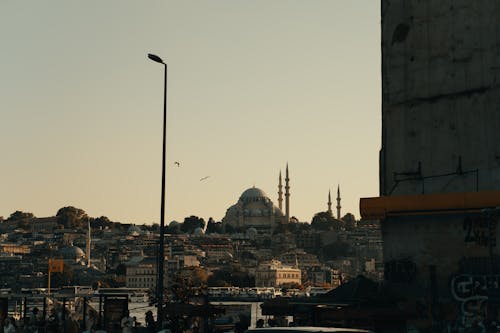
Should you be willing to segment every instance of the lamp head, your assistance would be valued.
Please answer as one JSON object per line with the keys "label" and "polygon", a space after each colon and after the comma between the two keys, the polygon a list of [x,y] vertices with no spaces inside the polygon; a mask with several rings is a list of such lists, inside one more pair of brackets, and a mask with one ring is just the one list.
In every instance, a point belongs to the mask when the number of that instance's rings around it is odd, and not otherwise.
{"label": "lamp head", "polygon": [[148,54],[148,58],[156,62],[164,64],[163,60],[159,57],[156,55],[152,54]]}

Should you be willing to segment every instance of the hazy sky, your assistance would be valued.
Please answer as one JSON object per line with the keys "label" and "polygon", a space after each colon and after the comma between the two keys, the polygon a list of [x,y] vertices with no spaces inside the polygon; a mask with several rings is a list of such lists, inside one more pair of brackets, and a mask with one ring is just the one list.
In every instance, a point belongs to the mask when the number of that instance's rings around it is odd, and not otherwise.
{"label": "hazy sky", "polygon": [[315,213],[326,210],[328,190],[333,194],[340,182],[343,212],[349,211],[359,216],[359,197],[378,195],[378,153],[381,141],[380,30],[380,1],[370,0],[293,1],[289,0],[237,1],[34,1],[1,1],[0,4],[0,208],[0,216],[7,217],[16,210],[32,212],[39,217],[55,215],[59,208],[69,205],[81,208],[94,217],[105,215],[114,221],[139,224],[158,222],[160,213],[162,112],[163,104],[163,67],[147,59],[147,53],[156,53],[169,64],[168,89],[166,222],[192,215],[220,220],[245,189],[254,186],[263,189],[276,204],[278,175],[289,164],[291,183],[291,215],[308,222]]}

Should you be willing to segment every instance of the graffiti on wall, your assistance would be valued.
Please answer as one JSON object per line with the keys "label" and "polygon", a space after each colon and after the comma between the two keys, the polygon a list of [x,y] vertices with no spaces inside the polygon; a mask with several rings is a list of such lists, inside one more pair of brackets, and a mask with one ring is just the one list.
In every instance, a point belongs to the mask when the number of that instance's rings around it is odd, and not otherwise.
{"label": "graffiti on wall", "polygon": [[488,296],[491,291],[499,288],[500,284],[500,275],[493,274],[491,275],[463,274],[454,276],[451,280],[451,292],[452,296],[459,304],[464,323],[478,317],[485,318],[488,304]]}
{"label": "graffiti on wall", "polygon": [[398,260],[392,260],[384,263],[384,276],[387,281],[399,283],[408,283],[412,282],[415,278],[417,273],[417,269],[416,265],[412,260],[408,259],[402,259]]}
{"label": "graffiti on wall", "polygon": [[463,229],[465,233],[464,238],[464,242],[468,243],[472,243],[480,246],[489,247],[496,247],[496,219],[492,219],[487,217],[481,216],[467,216],[464,220],[463,225]]}

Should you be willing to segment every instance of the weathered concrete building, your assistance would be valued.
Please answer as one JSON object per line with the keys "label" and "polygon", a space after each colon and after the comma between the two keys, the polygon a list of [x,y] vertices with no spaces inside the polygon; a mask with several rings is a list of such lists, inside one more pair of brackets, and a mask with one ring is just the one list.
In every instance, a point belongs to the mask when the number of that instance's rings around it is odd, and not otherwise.
{"label": "weathered concrete building", "polygon": [[362,217],[381,219],[386,280],[403,291],[419,316],[434,324],[445,321],[470,326],[473,320],[489,318],[497,320],[496,294],[500,283],[500,249],[496,246],[500,231],[496,206],[500,206],[500,17],[500,2],[491,0],[466,1],[396,0],[381,0],[382,26],[382,147],[380,153],[380,197],[363,199],[360,204]]}
{"label": "weathered concrete building", "polygon": [[382,195],[410,194],[489,190],[500,189],[500,88],[499,84],[500,74],[500,6],[497,1],[405,1],[383,0],[382,5],[382,115],[383,127],[380,160],[380,187]]}

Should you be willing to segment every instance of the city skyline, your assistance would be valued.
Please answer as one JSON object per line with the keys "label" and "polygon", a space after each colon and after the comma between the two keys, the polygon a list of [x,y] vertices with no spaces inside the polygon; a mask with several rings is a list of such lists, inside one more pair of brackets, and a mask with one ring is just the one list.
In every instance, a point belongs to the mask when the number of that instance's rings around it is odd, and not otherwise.
{"label": "city skyline", "polygon": [[260,1],[248,2],[214,1],[207,3],[176,1],[141,3],[126,1],[71,3],[50,2],[42,3],[1,3],[0,26],[5,51],[0,56],[0,106],[0,148],[2,152],[0,179],[4,189],[0,195],[0,215],[6,218],[16,210],[31,212],[39,217],[55,215],[59,208],[71,205],[82,209],[94,217],[105,215],[114,221],[141,224],[159,223],[161,168],[161,124],[163,96],[163,69],[147,59],[148,52],[161,56],[169,65],[168,93],[166,196],[166,223],[192,215],[220,220],[243,191],[253,186],[260,188],[277,204],[278,176],[288,163],[290,171],[290,215],[309,223],[315,213],[327,210],[328,193],[340,185],[343,214],[350,212],[359,217],[358,198],[378,195],[378,154],[380,147],[380,6],[378,2],[346,1]]}

